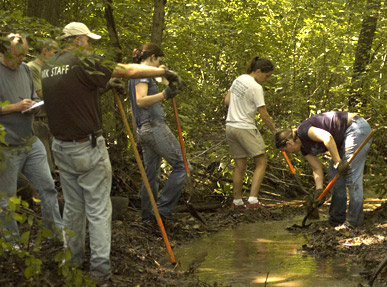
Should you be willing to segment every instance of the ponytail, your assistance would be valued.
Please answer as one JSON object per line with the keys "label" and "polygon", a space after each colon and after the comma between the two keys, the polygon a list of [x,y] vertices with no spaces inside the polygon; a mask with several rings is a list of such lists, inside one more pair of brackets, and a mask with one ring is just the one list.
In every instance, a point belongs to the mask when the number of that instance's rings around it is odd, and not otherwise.
{"label": "ponytail", "polygon": [[138,64],[142,61],[141,60],[143,54],[142,51],[137,48],[135,48],[132,53],[133,62]]}
{"label": "ponytail", "polygon": [[141,49],[134,49],[132,53],[133,62],[136,63],[140,63],[145,60],[149,57],[153,55],[155,55],[157,57],[163,57],[164,55],[163,51],[161,49],[157,44],[153,43],[147,43],[142,46]]}
{"label": "ponytail", "polygon": [[261,58],[258,56],[254,56],[249,62],[246,72],[248,74],[254,72],[259,69],[262,71],[260,72],[266,73],[274,70],[274,66],[270,60],[265,58]]}

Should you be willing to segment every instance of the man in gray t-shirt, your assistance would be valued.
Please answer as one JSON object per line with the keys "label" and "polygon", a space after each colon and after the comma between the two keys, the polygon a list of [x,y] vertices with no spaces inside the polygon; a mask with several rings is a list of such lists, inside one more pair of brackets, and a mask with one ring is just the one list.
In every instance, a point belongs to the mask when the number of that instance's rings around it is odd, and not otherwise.
{"label": "man in gray t-shirt", "polygon": [[[0,170],[0,192],[6,195],[1,198],[0,205],[2,209],[7,209],[9,199],[15,195],[17,190],[17,176],[21,171],[32,184],[36,190],[42,203],[42,213],[45,226],[55,232],[55,224],[60,230],[62,226],[62,220],[60,215],[56,189],[48,166],[46,153],[43,145],[39,139],[35,137],[32,125],[34,117],[33,111],[23,112],[27,109],[31,108],[39,99],[35,92],[31,74],[26,64],[23,63],[24,56],[28,48],[27,41],[18,34],[8,34],[10,42],[9,49],[1,59],[0,68],[0,124],[5,130],[5,143],[1,143],[0,150],[0,166],[6,166],[5,170]],[[16,243],[20,237],[17,224],[13,217],[8,219],[5,212],[0,212],[1,232],[0,236],[4,236],[8,240]]]}

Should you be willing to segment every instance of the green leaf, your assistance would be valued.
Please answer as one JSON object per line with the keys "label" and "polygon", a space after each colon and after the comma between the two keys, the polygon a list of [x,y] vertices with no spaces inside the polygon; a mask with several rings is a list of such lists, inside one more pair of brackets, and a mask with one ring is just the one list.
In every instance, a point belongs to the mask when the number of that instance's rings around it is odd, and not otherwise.
{"label": "green leaf", "polygon": [[24,208],[29,208],[29,206],[28,202],[27,202],[23,200],[21,203]]}
{"label": "green leaf", "polygon": [[30,235],[30,231],[26,231],[28,232],[25,232],[21,235],[20,240],[21,243],[23,244],[27,244],[29,240]]}
{"label": "green leaf", "polygon": [[29,225],[32,226],[35,218],[33,215],[28,215],[28,219],[27,220]]}
{"label": "green leaf", "polygon": [[25,268],[24,272],[24,276],[28,279],[31,279],[29,278],[33,277],[34,273],[34,268],[31,266],[29,266]]}
{"label": "green leaf", "polygon": [[20,214],[15,212],[13,215],[14,219],[19,222],[22,222],[23,220],[23,216]]}

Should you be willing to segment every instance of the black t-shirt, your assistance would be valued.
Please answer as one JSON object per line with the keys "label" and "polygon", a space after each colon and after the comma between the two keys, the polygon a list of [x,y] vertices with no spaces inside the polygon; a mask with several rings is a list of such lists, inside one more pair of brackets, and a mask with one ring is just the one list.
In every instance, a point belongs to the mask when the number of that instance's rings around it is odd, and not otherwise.
{"label": "black t-shirt", "polygon": [[52,133],[56,138],[64,140],[69,139],[80,139],[102,128],[102,115],[100,107],[100,99],[98,89],[105,88],[107,83],[111,77],[115,63],[109,62],[93,54],[83,52],[67,51],[62,51],[53,56],[42,68],[42,89],[49,126]]}
{"label": "black t-shirt", "polygon": [[303,155],[311,154],[314,155],[320,154],[328,151],[323,142],[318,142],[311,140],[308,136],[308,131],[311,126],[322,129],[329,132],[333,137],[339,150],[344,141],[345,130],[347,129],[348,116],[348,112],[327,112],[321,114],[315,115],[304,121],[297,127],[297,135],[300,139],[302,144],[301,151]]}

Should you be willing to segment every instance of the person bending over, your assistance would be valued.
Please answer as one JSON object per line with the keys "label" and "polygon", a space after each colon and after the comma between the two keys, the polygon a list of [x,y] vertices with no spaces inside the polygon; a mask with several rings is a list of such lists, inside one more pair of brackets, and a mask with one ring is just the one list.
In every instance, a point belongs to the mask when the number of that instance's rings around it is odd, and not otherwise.
{"label": "person bending over", "polygon": [[[345,163],[372,130],[364,118],[352,113],[335,111],[315,115],[304,121],[296,128],[280,131],[275,134],[275,139],[276,147],[283,151],[293,153],[297,153],[301,151],[313,169],[313,175],[315,182],[316,193],[315,198],[319,196],[323,190],[323,182],[324,176],[323,167],[317,155],[329,151],[331,158],[328,170],[328,176],[330,180],[340,171],[341,176],[332,188],[332,199],[329,214],[329,223],[337,229],[343,229],[354,228],[361,225],[364,217],[363,208],[363,174],[367,151],[371,145],[371,141],[368,142],[352,161],[347,171],[345,167]],[[347,209],[347,194],[346,187],[348,188],[349,198],[349,204]]]}

